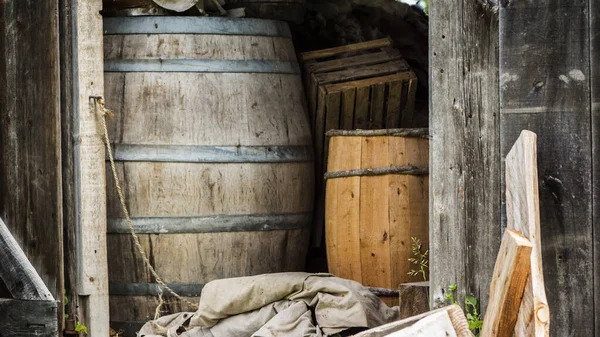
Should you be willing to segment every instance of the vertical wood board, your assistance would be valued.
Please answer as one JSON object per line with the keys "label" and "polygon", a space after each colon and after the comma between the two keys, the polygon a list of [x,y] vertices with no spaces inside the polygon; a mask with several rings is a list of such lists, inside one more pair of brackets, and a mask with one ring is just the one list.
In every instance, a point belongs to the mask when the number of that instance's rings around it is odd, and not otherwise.
{"label": "vertical wood board", "polygon": [[506,155],[523,129],[534,131],[538,138],[538,161],[541,244],[545,286],[550,308],[550,331],[552,336],[593,336],[594,304],[594,275],[593,232],[592,213],[592,143],[590,77],[590,0],[554,0],[501,3],[499,12],[500,34],[501,155]]}
{"label": "vertical wood board", "polygon": [[590,39],[591,90],[592,113],[591,111],[592,133],[592,161],[593,168],[592,179],[593,203],[592,207],[593,211],[594,255],[594,316],[595,327],[594,331],[596,336],[600,336],[600,230],[600,0],[590,0],[590,30],[591,34]]}
{"label": "vertical wood board", "polygon": [[477,296],[481,301],[480,312],[484,312],[495,260],[500,241],[500,172],[498,108],[498,30],[496,18],[478,3],[470,0],[438,0],[431,3],[429,20],[436,23],[430,27],[430,73],[431,78],[430,117],[431,150],[430,157],[430,241],[437,244],[430,246],[431,300],[434,304],[444,301],[444,290],[451,284],[457,284],[458,301],[462,302],[465,293]]}
{"label": "vertical wood board", "polygon": [[[58,1],[7,0],[0,3],[0,215],[53,296],[62,303],[63,283],[62,209],[60,155],[59,66]],[[62,322],[62,311],[57,311],[58,320]]]}

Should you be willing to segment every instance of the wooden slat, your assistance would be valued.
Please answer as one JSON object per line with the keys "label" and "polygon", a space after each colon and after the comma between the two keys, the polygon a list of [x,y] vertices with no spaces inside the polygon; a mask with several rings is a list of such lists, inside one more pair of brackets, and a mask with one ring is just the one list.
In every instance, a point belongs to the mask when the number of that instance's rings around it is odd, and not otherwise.
{"label": "wooden slat", "polygon": [[341,54],[366,50],[387,47],[391,46],[392,42],[387,38],[383,38],[385,39],[381,39],[364,42],[338,47],[303,53],[299,57],[302,62],[321,58],[325,58]]}
{"label": "wooden slat", "polygon": [[371,88],[368,86],[364,86],[362,87],[357,87],[356,91],[355,104],[354,127],[356,129],[368,129],[369,125],[369,104]]}
{"label": "wooden slat", "polygon": [[327,91],[328,93],[342,91],[346,89],[359,87],[368,86],[390,82],[396,80],[404,80],[413,79],[417,77],[411,72],[401,72],[403,73],[394,74],[383,76],[371,78],[340,83],[327,84],[323,86]]}
{"label": "wooden slat", "polygon": [[549,324],[550,314],[546,298],[543,270],[539,204],[537,154],[537,146],[536,135],[529,131],[522,131],[520,136],[513,146],[506,158],[506,206],[507,228],[519,231],[530,240],[533,247],[531,255],[531,271],[528,283],[525,289],[515,328],[515,337],[535,336],[540,337],[549,336]]}
{"label": "wooden slat", "polygon": [[[326,200],[326,225],[327,255],[329,271],[336,276],[362,282],[361,250],[355,248],[360,246],[359,217],[361,191],[360,186],[360,177],[350,177],[327,181]],[[361,166],[361,137],[331,137],[330,150],[328,165],[328,170],[333,171],[355,168]]]}
{"label": "wooden slat", "polygon": [[[60,157],[60,136],[59,63],[58,0],[43,1],[25,0],[7,0],[0,3],[0,94],[0,215],[53,296],[61,302],[63,298],[63,272],[62,207]],[[62,322],[62,310],[55,312]]]}
{"label": "wooden slat", "polygon": [[504,234],[494,269],[494,273],[491,284],[487,310],[485,314],[483,327],[481,333],[483,336],[494,337],[512,337],[521,305],[521,301],[530,271],[531,252],[533,247],[530,241],[519,232],[507,228]]}
{"label": "wooden slat", "polygon": [[400,53],[394,49],[384,51],[355,56],[348,57],[325,61],[312,63],[306,66],[306,70],[311,74],[333,71],[344,69],[353,68],[366,65],[370,65],[400,59],[401,57]]}
{"label": "wooden slat", "polygon": [[592,129],[590,64],[598,61],[590,58],[590,38],[598,33],[590,28],[591,0],[556,1],[543,0],[533,2],[511,1],[509,6],[500,4],[500,36],[501,154],[506,155],[523,130],[530,130],[538,135],[539,202],[542,239],[541,253],[544,261],[544,278],[550,309],[550,329],[555,336],[590,336],[594,334],[592,322],[594,318],[594,294],[598,288],[594,286],[594,267],[599,262],[595,260],[593,235],[598,232],[593,227],[593,195],[597,190],[592,187],[592,176],[595,136]]}
{"label": "wooden slat", "polygon": [[384,128],[384,117],[385,95],[385,83],[381,83],[373,86],[371,90],[372,92],[371,96],[370,117],[371,115],[370,122],[371,122],[370,127],[372,129],[380,129]]}
{"label": "wooden slat", "polygon": [[400,127],[408,128],[413,127],[413,120],[415,111],[415,101],[417,86],[417,79],[412,79],[405,82],[406,85],[408,85],[407,91],[407,95],[404,97],[406,101],[402,110],[401,115],[401,122]]}
{"label": "wooden slat", "polygon": [[25,254],[16,241],[2,220],[0,218],[0,279],[8,289],[13,298],[23,300],[36,300],[40,301],[47,300],[54,300],[52,295],[36,271],[27,258]]}
{"label": "wooden slat", "polygon": [[401,114],[400,107],[402,96],[402,90],[403,82],[399,81],[395,81],[388,83],[388,92],[386,112],[386,122],[385,127],[389,129],[394,128],[398,128],[400,125]]}
{"label": "wooden slat", "polygon": [[32,337],[36,336],[43,337],[54,337],[58,335],[57,312],[57,302],[53,301],[29,301],[9,299],[0,299],[0,313],[2,313],[2,318],[0,321],[0,330],[5,337]]}
{"label": "wooden slat", "polygon": [[357,80],[363,78],[368,78],[378,76],[383,76],[395,73],[407,71],[408,70],[406,62],[401,60],[357,68],[353,68],[336,71],[317,74],[313,75],[319,84],[323,84],[336,83]]}
{"label": "wooden slat", "polygon": [[600,31],[600,0],[590,0],[590,32],[597,32],[591,36],[590,47],[591,80],[592,124],[592,159],[593,171],[592,175],[593,201],[593,208],[594,240],[594,297],[595,335],[600,337],[600,261],[598,260],[600,256],[600,151],[600,34],[596,33]]}
{"label": "wooden slat", "polygon": [[[388,192],[389,176],[376,176],[374,177],[361,177],[360,182],[360,238],[361,262],[363,266],[369,266],[369,272],[363,272],[363,284],[369,286],[392,288],[390,273],[390,260],[389,237],[390,233],[388,207]],[[362,143],[361,168],[367,168],[381,167],[388,165],[388,137],[362,137]]]}
{"label": "wooden slat", "polygon": [[[430,251],[432,303],[444,301],[444,290],[451,284],[457,284],[458,300],[461,304],[464,293],[468,293],[479,297],[481,306],[480,312],[485,312],[487,294],[500,241],[500,158],[498,150],[498,76],[497,43],[498,39],[497,20],[473,0],[437,0],[431,2],[429,20],[436,23],[430,27],[430,47],[429,51],[431,83],[430,110],[431,153],[430,182],[431,207],[430,224],[431,242],[435,242]],[[458,245],[469,249],[456,249]]]}
{"label": "wooden slat", "polygon": [[342,92],[341,113],[340,120],[341,118],[340,125],[341,129],[349,130],[353,129],[354,117],[355,103],[356,89],[349,89],[351,90],[346,90]]}

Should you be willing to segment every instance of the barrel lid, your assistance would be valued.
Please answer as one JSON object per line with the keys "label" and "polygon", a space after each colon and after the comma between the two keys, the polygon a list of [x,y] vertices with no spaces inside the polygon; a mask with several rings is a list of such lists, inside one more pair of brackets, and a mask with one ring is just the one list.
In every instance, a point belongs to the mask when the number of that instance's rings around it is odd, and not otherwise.
{"label": "barrel lid", "polygon": [[288,24],[282,21],[246,18],[199,17],[163,16],[151,16],[147,17],[114,17],[104,18],[104,35],[156,34],[196,34],[219,35],[238,35],[267,36],[291,38],[291,33]]}

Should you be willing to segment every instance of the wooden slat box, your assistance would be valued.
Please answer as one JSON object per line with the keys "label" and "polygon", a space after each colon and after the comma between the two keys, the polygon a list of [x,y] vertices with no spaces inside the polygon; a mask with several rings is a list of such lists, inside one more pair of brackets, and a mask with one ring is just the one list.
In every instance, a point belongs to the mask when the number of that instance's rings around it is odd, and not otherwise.
{"label": "wooden slat box", "polygon": [[401,127],[412,119],[417,83],[416,77],[398,51],[392,48],[392,41],[386,38],[356,44],[304,53],[300,55],[303,71],[303,79],[308,102],[314,139],[317,182],[316,233],[315,240],[319,241],[323,218],[323,190],[320,178],[325,170],[327,158],[327,146],[324,135],[328,131],[334,129],[377,129]]}

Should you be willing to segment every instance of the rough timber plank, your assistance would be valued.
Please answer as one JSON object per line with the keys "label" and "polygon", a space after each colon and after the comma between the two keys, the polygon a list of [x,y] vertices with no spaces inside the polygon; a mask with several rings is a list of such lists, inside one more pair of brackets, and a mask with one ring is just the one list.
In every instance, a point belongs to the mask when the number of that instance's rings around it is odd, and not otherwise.
{"label": "rough timber plank", "polygon": [[74,71],[73,75],[74,107],[73,125],[74,136],[74,169],[75,175],[74,188],[76,211],[78,276],[77,280],[79,312],[78,317],[88,328],[90,337],[109,336],[108,272],[106,244],[106,198],[105,153],[100,124],[95,111],[94,101],[89,96],[100,96],[104,94],[103,54],[103,29],[102,18],[99,12],[102,8],[102,0],[77,0],[71,8],[74,22],[73,61]]}
{"label": "rough timber plank", "polygon": [[413,283],[404,283],[399,285],[399,295],[400,317],[402,319],[428,312],[430,308],[428,298],[429,286],[429,282],[415,282]]}
{"label": "rough timber plank", "polygon": [[537,150],[536,135],[530,131],[522,131],[521,135],[512,148],[506,158],[506,206],[507,228],[519,231],[529,240],[533,246],[531,257],[531,271],[523,297],[515,328],[515,337],[532,336],[540,337],[549,335],[548,324],[549,314],[545,291],[542,263],[542,254],[539,206],[537,167]]}
{"label": "rough timber plank", "polygon": [[[461,337],[471,337],[473,336],[469,330],[467,321],[461,308],[457,305],[451,305],[439,309],[430,311],[422,314],[404,319],[361,332],[352,337],[381,337],[388,336],[393,333],[412,327],[427,318],[440,313],[445,313],[451,321],[455,334],[451,335],[442,334],[438,335],[434,334],[428,334],[425,336],[440,337],[454,336]],[[435,324],[429,320],[426,321]]]}
{"label": "rough timber plank", "polygon": [[[58,0],[41,1],[27,0],[8,0],[0,2],[0,215],[34,267],[54,297],[61,302],[63,289],[62,224],[60,152],[59,67]],[[56,314],[62,316],[62,310]]]}
{"label": "rough timber plank", "polygon": [[55,300],[50,292],[36,271],[27,258],[25,254],[16,241],[2,220],[0,218],[0,279],[10,292],[13,298],[23,300]]}
{"label": "rough timber plank", "polygon": [[591,65],[591,76],[592,128],[592,149],[593,171],[592,176],[593,204],[594,244],[594,292],[595,336],[600,336],[600,32],[600,0],[591,0],[590,3],[590,32],[596,32],[592,34],[590,43],[591,55],[590,61]]}
{"label": "rough timber plank", "polygon": [[545,286],[549,296],[551,335],[556,336],[591,336],[595,332],[592,323],[594,316],[594,272],[593,236],[592,219],[592,138],[590,107],[590,28],[589,24],[590,0],[522,1],[501,2],[499,11],[500,37],[501,155],[505,156],[523,129],[534,131],[538,137],[539,197],[542,251]]}
{"label": "rough timber plank", "polygon": [[488,301],[488,307],[485,314],[483,326],[481,334],[487,337],[512,337],[521,305],[521,301],[530,271],[531,252],[533,247],[530,241],[519,232],[513,230],[507,229],[504,234],[495,267],[494,274],[490,288],[490,295]]}
{"label": "rough timber plank", "polygon": [[385,38],[381,39],[364,42],[338,47],[303,53],[299,57],[302,63],[304,62],[321,58],[325,58],[341,54],[353,52],[378,48],[388,47],[392,45],[391,39]]}
{"label": "rough timber plank", "polygon": [[487,294],[500,241],[500,160],[498,144],[498,87],[497,58],[498,32],[496,19],[476,2],[471,0],[435,0],[430,5],[430,21],[437,23],[430,28],[430,74],[432,81],[430,103],[430,132],[431,136],[430,173],[430,241],[437,243],[430,248],[431,298],[434,304],[444,300],[443,289],[456,282],[460,303],[465,292],[481,298],[481,312],[485,312]]}
{"label": "rough timber plank", "polygon": [[363,86],[356,89],[355,105],[354,120],[354,129],[368,129],[369,125],[369,103],[371,87],[367,86]]}
{"label": "rough timber plank", "polygon": [[29,301],[9,299],[0,299],[0,313],[2,313],[2,318],[0,321],[0,332],[3,337],[52,337],[57,336],[58,332],[57,317],[57,302],[53,301]]}

